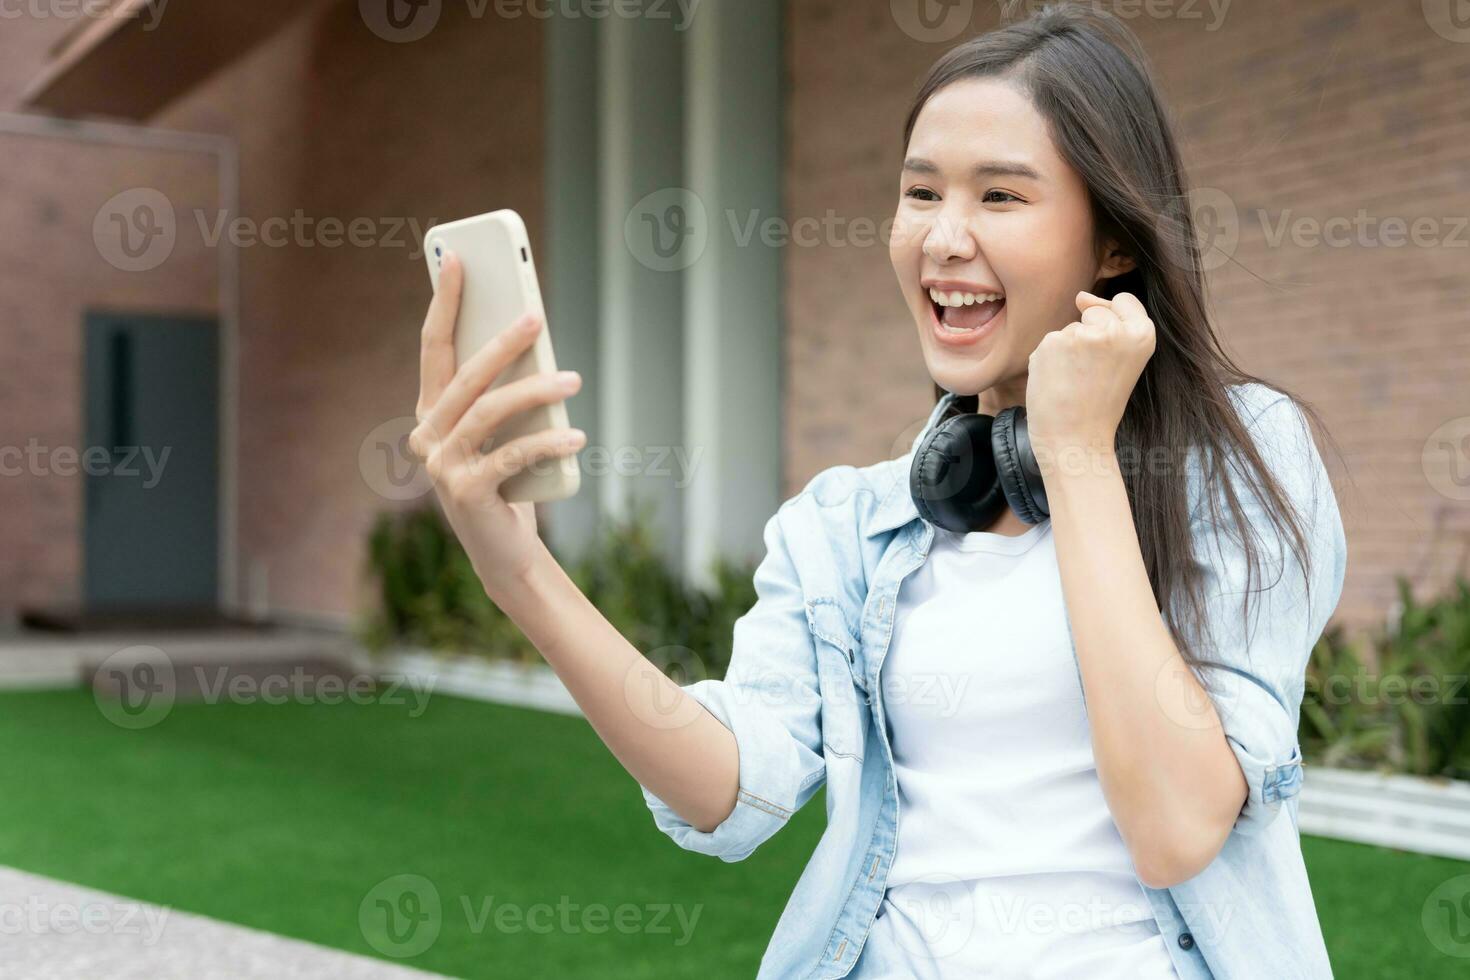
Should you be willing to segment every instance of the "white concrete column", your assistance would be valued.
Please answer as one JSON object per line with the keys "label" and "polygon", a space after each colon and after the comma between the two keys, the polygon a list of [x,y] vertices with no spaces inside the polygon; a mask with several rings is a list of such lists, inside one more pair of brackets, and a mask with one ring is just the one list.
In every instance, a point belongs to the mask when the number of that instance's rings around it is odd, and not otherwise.
{"label": "white concrete column", "polygon": [[692,194],[691,208],[707,225],[707,241],[687,268],[684,299],[685,442],[694,466],[686,494],[685,569],[694,582],[709,583],[709,564],[718,554],[737,560],[758,560],[764,552],[761,530],[781,501],[782,415],[782,338],[781,251],[761,241],[762,224],[781,221],[782,129],[782,3],[778,0],[704,0],[691,20],[686,49],[686,182]]}
{"label": "white concrete column", "polygon": [[683,97],[681,37],[676,18],[611,16],[600,22],[600,259],[600,439],[583,453],[598,452],[588,462],[610,468],[609,475],[597,481],[604,515],[620,520],[631,512],[635,501],[649,504],[664,554],[674,569],[682,570],[684,511],[682,494],[664,461],[683,444],[683,271],[668,260],[668,249],[678,251],[684,225],[682,217],[668,202],[677,196],[683,173]]}
{"label": "white concrete column", "polygon": [[[587,431],[589,446],[604,442],[600,408],[602,380],[599,368],[599,235],[598,28],[595,19],[559,17],[547,19],[544,50],[546,139],[544,175],[547,241],[533,244],[559,368],[580,371],[584,385],[568,404],[570,424]],[[599,527],[599,491],[596,477],[589,472],[584,458],[581,490],[573,498],[544,505],[546,539],[558,554],[575,558],[594,542]]]}

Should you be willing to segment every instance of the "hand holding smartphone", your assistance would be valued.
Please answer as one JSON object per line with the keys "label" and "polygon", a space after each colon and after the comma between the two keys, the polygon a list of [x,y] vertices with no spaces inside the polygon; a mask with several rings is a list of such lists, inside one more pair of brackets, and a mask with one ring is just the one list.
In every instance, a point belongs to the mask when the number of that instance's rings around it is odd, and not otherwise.
{"label": "hand holding smartphone", "polygon": [[420,392],[416,413],[418,423],[408,437],[409,450],[426,463],[445,514],[489,596],[498,603],[513,595],[550,553],[538,533],[533,501],[561,499],[576,492],[580,483],[576,454],[585,442],[585,433],[568,427],[564,400],[580,388],[581,378],[575,371],[556,372],[523,224],[512,212],[502,212],[431,229],[425,241],[435,293],[422,327]]}
{"label": "hand holding smartphone", "polygon": [[[562,382],[555,373],[549,336],[539,320],[541,302],[522,222],[508,211],[430,229],[425,246],[436,291],[423,327],[418,425],[409,436],[409,449],[426,461],[444,511],[489,597],[536,646],[567,687],[600,736],[633,776],[682,813],[714,826],[732,813],[738,789],[739,751],[730,729],[646,658],[588,600],[538,536],[532,501],[568,496],[579,487],[575,455],[583,440],[566,426],[565,398],[578,389],[578,377]],[[519,448],[536,454],[541,474],[515,467]],[[649,720],[672,717],[681,723],[651,732]],[[499,448],[481,452],[487,439]]]}
{"label": "hand holding smartphone", "polygon": [[[471,358],[528,314],[546,317],[524,222],[516,211],[505,209],[432,227],[425,235],[425,253],[431,281],[437,294],[445,254],[452,252],[460,261],[462,273],[461,295],[454,337],[456,371],[462,370]],[[574,454],[554,460],[542,460],[506,478],[499,486],[500,496],[508,502],[560,500],[574,495],[580,487],[580,468]],[[569,427],[565,398],[526,406],[500,423],[486,445],[487,452],[521,437]],[[549,331],[541,329],[532,344],[492,380],[484,391],[487,395],[534,375],[554,376],[556,365]]]}

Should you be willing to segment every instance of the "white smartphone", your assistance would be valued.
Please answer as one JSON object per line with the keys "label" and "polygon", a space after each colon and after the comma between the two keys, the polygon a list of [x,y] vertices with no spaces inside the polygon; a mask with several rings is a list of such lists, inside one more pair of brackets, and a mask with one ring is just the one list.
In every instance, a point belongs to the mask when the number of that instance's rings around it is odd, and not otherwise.
{"label": "white smartphone", "polygon": [[[530,311],[546,317],[525,225],[517,211],[506,209],[433,226],[425,234],[425,251],[431,282],[436,293],[444,254],[451,250],[462,260],[463,286],[455,336],[457,366],[461,366],[479,349]],[[580,486],[580,465],[575,453],[537,462],[503,481],[500,491],[504,500],[546,502],[574,496]],[[510,416],[486,445],[487,451],[521,436],[570,425],[564,400],[534,407]],[[533,345],[503,371],[488,390],[535,374],[557,371],[548,324],[540,330]]]}

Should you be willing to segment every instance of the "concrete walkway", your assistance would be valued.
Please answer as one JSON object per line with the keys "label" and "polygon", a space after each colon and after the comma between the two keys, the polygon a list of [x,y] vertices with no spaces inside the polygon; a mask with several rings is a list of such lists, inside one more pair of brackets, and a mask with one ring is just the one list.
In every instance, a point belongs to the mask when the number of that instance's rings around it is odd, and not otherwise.
{"label": "concrete walkway", "polygon": [[349,634],[326,630],[283,627],[275,630],[196,630],[97,632],[71,634],[0,627],[0,689],[53,689],[88,683],[92,672],[128,650],[143,647],[159,650],[176,664],[298,663],[331,660],[365,671],[371,669],[371,662]]}
{"label": "concrete walkway", "polygon": [[359,956],[6,868],[0,866],[0,980],[303,980],[423,980],[437,975],[401,967],[382,960]]}

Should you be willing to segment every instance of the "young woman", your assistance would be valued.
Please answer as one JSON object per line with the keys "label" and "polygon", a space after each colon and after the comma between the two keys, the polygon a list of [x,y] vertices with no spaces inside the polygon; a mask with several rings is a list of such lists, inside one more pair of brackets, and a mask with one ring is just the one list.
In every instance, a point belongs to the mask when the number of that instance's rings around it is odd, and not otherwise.
{"label": "young woman", "polygon": [[755,605],[737,624],[727,677],[678,687],[635,650],[579,592],[538,539],[532,506],[504,503],[495,488],[509,474],[582,445],[562,431],[524,437],[481,457],[478,448],[511,413],[575,392],[577,384],[542,375],[484,392],[539,329],[534,321],[490,345],[456,374],[452,341],[460,269],[450,258],[424,328],[419,426],[411,439],[487,591],[540,649],[611,750],[640,784],[657,825],[684,848],[735,862],[749,855],[825,784],[828,826],[777,926],[759,977],[1312,978],[1331,976],[1295,829],[1302,764],[1296,734],[1306,659],[1339,598],[1347,553],[1337,506],[1301,407],[1231,363],[1210,326],[1180,155],[1136,38],[1111,16],[1058,6],[953,48],[928,73],[907,121],[891,259],[939,399],[914,447],[950,415],[1023,405],[1050,513],[1032,525],[1007,508],[988,528],[949,530],[920,517],[910,487],[911,457],[822,471],[767,522]]}

